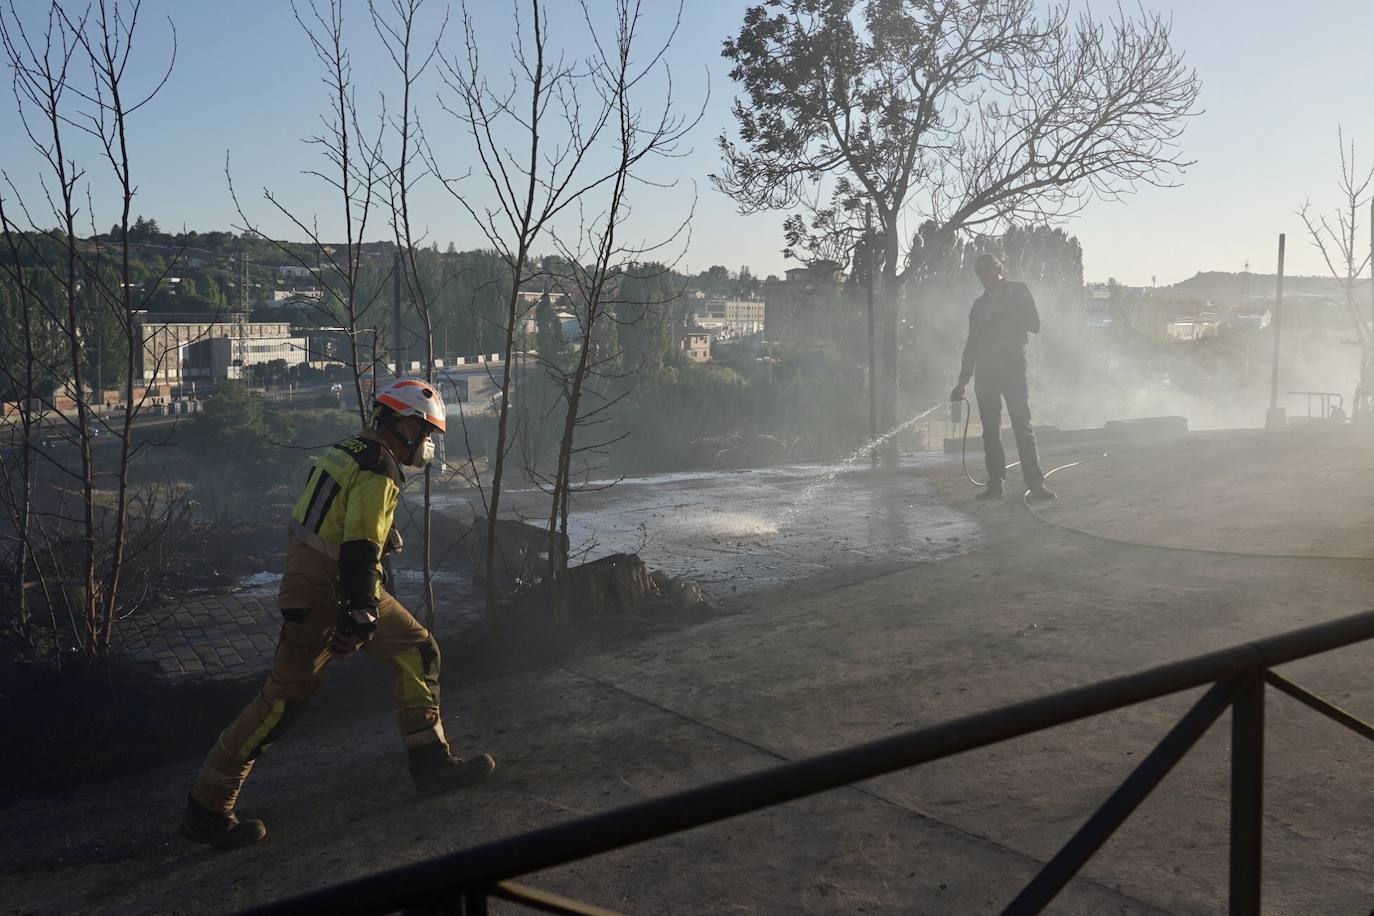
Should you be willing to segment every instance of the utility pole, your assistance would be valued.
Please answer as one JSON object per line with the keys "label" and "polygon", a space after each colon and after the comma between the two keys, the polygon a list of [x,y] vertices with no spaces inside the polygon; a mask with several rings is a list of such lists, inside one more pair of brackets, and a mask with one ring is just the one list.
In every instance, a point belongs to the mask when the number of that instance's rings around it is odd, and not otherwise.
{"label": "utility pole", "polygon": [[1271,396],[1269,408],[1266,417],[1266,429],[1281,429],[1287,427],[1286,412],[1277,404],[1282,310],[1284,283],[1284,272],[1285,234],[1280,232],[1278,246],[1277,286],[1273,322],[1273,350],[1271,380]]}
{"label": "utility pole", "polygon": [[1374,359],[1374,199],[1370,200],[1370,246],[1369,259],[1371,282],[1370,288],[1371,302],[1371,321],[1369,333],[1364,336],[1366,345],[1360,381],[1352,411],[1352,423],[1368,423],[1371,418],[1371,411],[1374,411],[1373,394],[1367,387],[1367,382]]}
{"label": "utility pole", "polygon": [[873,259],[874,248],[871,221],[871,202],[865,202],[865,228],[863,248],[866,277],[867,320],[869,365],[868,381],[871,463],[876,467],[879,461],[877,450],[872,444],[878,439],[877,425],[876,354],[873,281],[874,266]]}
{"label": "utility pole", "polygon": [[235,358],[240,368],[240,380],[245,380],[248,361],[248,343],[250,306],[248,296],[248,256],[246,248],[240,252],[239,263],[239,310],[235,318],[235,333],[236,337]]}
{"label": "utility pole", "polygon": [[402,337],[401,317],[402,313],[401,298],[401,280],[402,262],[399,247],[394,256],[393,267],[393,302],[394,310],[393,321],[394,333],[393,350],[395,362],[395,377],[400,378],[404,373],[403,361],[404,355]]}

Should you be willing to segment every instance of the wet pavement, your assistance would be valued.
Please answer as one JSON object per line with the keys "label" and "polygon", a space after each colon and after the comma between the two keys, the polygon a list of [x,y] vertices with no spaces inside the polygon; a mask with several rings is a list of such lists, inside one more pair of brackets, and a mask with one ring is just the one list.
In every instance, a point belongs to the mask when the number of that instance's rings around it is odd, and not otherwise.
{"label": "wet pavement", "polygon": [[[650,568],[697,581],[709,597],[720,598],[799,580],[841,567],[945,559],[975,548],[980,528],[968,514],[944,504],[924,475],[949,460],[940,455],[906,456],[896,473],[881,473],[866,466],[806,465],[733,471],[694,472],[622,479],[603,489],[610,481],[595,482],[574,497],[569,520],[570,547],[574,563],[616,552],[636,552]],[[502,509],[535,524],[546,524],[547,496],[530,488],[506,492]],[[474,513],[469,496],[439,496],[435,508],[467,519]]]}
{"label": "wet pavement", "polygon": [[[574,497],[570,523],[570,543],[574,564],[621,551],[638,553],[650,568],[698,582],[709,600],[720,600],[841,569],[948,559],[976,548],[980,529],[970,516],[943,503],[925,475],[948,460],[939,455],[906,456],[899,471],[884,474],[858,463],[668,474],[594,483]],[[280,574],[266,570],[241,580],[233,593],[188,596],[179,603],[134,618],[120,629],[120,648],[125,658],[169,679],[256,679],[270,666],[280,622],[275,599]],[[441,640],[461,637],[480,620],[481,600],[465,560],[452,553],[436,558],[434,630]],[[540,524],[549,498],[535,488],[506,491],[502,514]],[[396,569],[393,592],[420,617],[421,574],[404,564]],[[465,522],[473,514],[471,495],[438,493],[435,509]],[[416,557],[402,554],[408,565]]]}

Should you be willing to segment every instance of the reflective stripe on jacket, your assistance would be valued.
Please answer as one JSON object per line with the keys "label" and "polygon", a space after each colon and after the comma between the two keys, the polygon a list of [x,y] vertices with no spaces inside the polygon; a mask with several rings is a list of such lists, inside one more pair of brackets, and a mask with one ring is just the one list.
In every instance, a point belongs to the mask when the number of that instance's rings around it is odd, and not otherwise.
{"label": "reflective stripe on jacket", "polygon": [[381,557],[394,517],[403,478],[398,463],[376,433],[368,430],[340,441],[315,458],[305,488],[293,507],[289,528],[290,537],[338,562],[338,583],[342,598],[352,607],[374,607],[380,597]]}

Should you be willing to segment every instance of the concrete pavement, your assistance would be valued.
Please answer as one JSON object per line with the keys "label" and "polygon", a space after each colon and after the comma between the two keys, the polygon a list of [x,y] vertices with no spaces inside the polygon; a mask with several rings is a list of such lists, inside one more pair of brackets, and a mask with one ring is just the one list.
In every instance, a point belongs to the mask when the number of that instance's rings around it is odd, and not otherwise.
{"label": "concrete pavement", "polygon": [[[15,912],[220,912],[742,772],[1113,676],[1367,608],[1374,576],[1369,560],[1294,557],[1227,555],[1121,543],[1045,524],[1013,499],[977,505],[953,468],[926,468],[911,477],[972,519],[981,533],[969,553],[878,568],[837,564],[812,576],[726,602],[725,614],[692,629],[663,632],[537,670],[449,690],[445,699],[450,732],[461,750],[488,749],[498,758],[498,774],[485,786],[425,805],[412,797],[381,689],[350,695],[347,715],[312,717],[264,758],[241,802],[246,813],[266,817],[272,834],[265,847],[226,855],[196,850],[171,834],[194,759],[129,778],[17,804],[0,815],[0,881]],[[528,882],[629,913],[996,913],[1182,714],[1194,697],[1180,695],[527,878]],[[1369,781],[1370,744],[1272,691],[1267,710],[1265,913],[1367,913],[1374,901],[1368,858],[1374,813]],[[1225,716],[1054,903],[1056,913],[1211,913],[1225,910],[1230,738]],[[1374,716],[1374,647],[1359,646],[1285,667],[1284,674],[1360,715]],[[1134,488],[1142,526],[1171,511],[1152,457],[1116,453],[1116,486]],[[1353,526],[1374,502],[1374,480],[1357,476],[1315,499]],[[1102,464],[1063,472],[1055,511],[1072,511]],[[1240,488],[1227,509],[1237,520],[1273,511]],[[1206,456],[1223,445],[1203,435],[1186,439]],[[1305,461],[1293,442],[1276,460]],[[1049,467],[1075,456],[1047,455]]]}

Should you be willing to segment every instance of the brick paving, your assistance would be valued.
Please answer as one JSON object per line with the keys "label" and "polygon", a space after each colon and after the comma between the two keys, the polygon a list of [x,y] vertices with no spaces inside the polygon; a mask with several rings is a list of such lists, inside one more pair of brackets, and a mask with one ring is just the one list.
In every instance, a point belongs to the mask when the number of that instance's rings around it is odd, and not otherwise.
{"label": "brick paving", "polygon": [[197,596],[126,621],[119,629],[119,649],[130,661],[154,663],[160,676],[176,679],[190,677],[237,680],[260,677],[272,655],[281,623],[274,595],[258,592]]}
{"label": "brick paving", "polygon": [[[258,680],[268,670],[275,650],[281,623],[274,583],[261,583],[230,594],[198,595],[125,621],[117,628],[116,649],[126,660],[143,665],[153,665],[160,679]],[[435,588],[440,593],[434,631],[441,639],[459,636],[478,622],[478,593],[464,577],[441,573]],[[419,576],[402,569],[396,596],[411,609],[419,608]]]}

